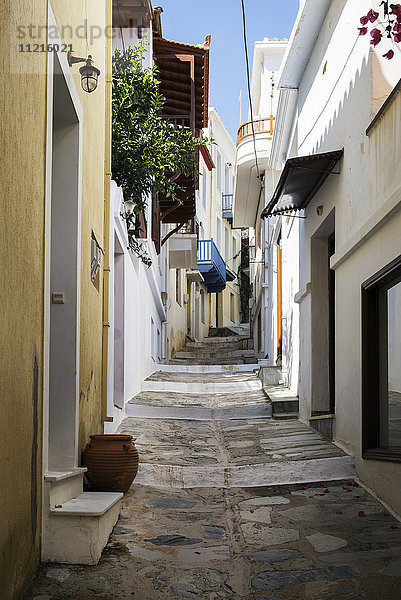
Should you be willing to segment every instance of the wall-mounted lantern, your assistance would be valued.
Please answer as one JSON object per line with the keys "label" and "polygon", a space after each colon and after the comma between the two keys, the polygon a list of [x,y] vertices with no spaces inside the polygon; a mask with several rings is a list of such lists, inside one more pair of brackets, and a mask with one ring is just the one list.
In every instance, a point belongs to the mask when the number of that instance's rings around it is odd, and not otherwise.
{"label": "wall-mounted lantern", "polygon": [[77,57],[73,57],[72,52],[68,52],[67,57],[68,63],[70,67],[77,63],[85,62],[86,64],[79,69],[81,76],[81,86],[84,91],[89,93],[93,92],[97,88],[98,82],[98,78],[100,74],[100,70],[94,66],[92,56],[89,54],[87,58]]}
{"label": "wall-mounted lantern", "polygon": [[124,200],[123,205],[124,203],[124,213],[121,213],[121,215],[124,219],[128,219],[133,213],[135,204],[133,200],[131,199],[127,199],[129,200]]}

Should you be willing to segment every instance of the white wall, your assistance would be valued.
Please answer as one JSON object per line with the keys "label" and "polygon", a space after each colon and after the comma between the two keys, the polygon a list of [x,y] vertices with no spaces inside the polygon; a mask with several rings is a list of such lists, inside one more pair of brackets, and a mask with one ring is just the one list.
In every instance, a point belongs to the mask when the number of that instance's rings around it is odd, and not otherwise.
{"label": "white wall", "polygon": [[162,323],[165,319],[165,312],[161,300],[161,292],[164,286],[163,267],[165,258],[163,250],[159,258],[155,253],[153,242],[143,241],[153,261],[151,268],[146,267],[138,257],[129,250],[125,223],[120,214],[123,210],[122,199],[122,190],[112,180],[111,191],[110,272],[110,307],[109,360],[108,414],[114,417],[113,423],[106,424],[106,431],[115,431],[125,414],[124,408],[115,407],[113,399],[114,385],[114,262],[115,238],[119,240],[119,245],[123,252],[125,289],[124,290],[125,317],[124,330],[124,397],[126,403],[140,391],[142,381],[157,369],[157,363],[162,361],[161,345],[164,332]]}
{"label": "white wall", "polygon": [[[401,474],[400,464],[362,459],[361,288],[363,282],[401,254],[401,175],[398,167],[401,156],[401,101],[399,97],[368,137],[366,130],[378,109],[399,79],[401,68],[401,56],[399,51],[391,62],[381,57],[388,48],[384,42],[375,51],[369,46],[369,37],[358,37],[356,30],[361,15],[372,7],[370,1],[334,0],[331,4],[299,86],[296,147],[290,152],[300,156],[344,148],[344,156],[336,168],[341,168],[341,175],[331,175],[308,206],[305,219],[288,231],[285,253],[286,274],[287,316],[295,311],[290,298],[299,305],[300,329],[289,333],[287,320],[287,348],[293,362],[297,361],[296,352],[300,357],[300,417],[307,422],[314,404],[317,380],[314,370],[313,352],[320,339],[314,337],[313,321],[318,317],[316,278],[312,261],[312,251],[315,238],[323,240],[335,229],[335,253],[331,260],[331,267],[335,269],[336,285],[335,303],[336,323],[335,337],[336,345],[335,361],[336,403],[335,440],[355,455],[357,475],[401,515],[401,506],[397,483]],[[400,356],[400,336],[390,336],[393,357]],[[400,300],[394,309],[394,332],[400,320]],[[399,382],[392,378],[389,386],[398,386]],[[297,270],[299,274],[298,290],[294,276]],[[317,206],[323,206],[323,213],[318,215]],[[378,9],[377,0],[372,8]],[[400,367],[392,372],[400,373]]]}

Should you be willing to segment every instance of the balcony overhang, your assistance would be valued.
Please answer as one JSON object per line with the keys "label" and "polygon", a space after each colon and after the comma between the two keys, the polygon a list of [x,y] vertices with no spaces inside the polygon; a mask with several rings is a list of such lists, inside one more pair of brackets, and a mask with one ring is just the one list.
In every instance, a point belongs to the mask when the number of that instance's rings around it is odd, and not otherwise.
{"label": "balcony overhang", "polygon": [[[204,44],[196,46],[155,37],[153,41],[154,60],[158,69],[158,78],[160,82],[159,92],[166,98],[163,110],[162,116],[174,123],[175,127],[191,131],[194,136],[208,124],[209,53],[210,36],[206,36]],[[196,212],[195,191],[197,184],[196,176],[189,178],[181,174],[176,181],[182,190],[178,194],[180,202],[176,202],[169,197],[159,196],[161,215],[161,220],[165,223],[185,223],[194,217]]]}
{"label": "balcony overhang", "polygon": [[169,241],[169,262],[170,268],[179,269],[196,269],[197,265],[197,234],[177,234],[172,235]]}
{"label": "balcony overhang", "polygon": [[198,253],[197,267],[204,279],[208,293],[220,292],[226,288],[226,265],[217,248],[212,238],[209,240],[199,240]]}
{"label": "balcony overhang", "polygon": [[188,281],[196,283],[204,283],[204,278],[200,271],[196,270],[193,270],[187,271],[186,276],[188,280]]}
{"label": "balcony overhang", "polygon": [[207,126],[208,122],[209,57],[210,36],[206,36],[204,45],[196,45],[186,44],[161,38],[154,38],[153,43],[154,58],[159,72],[158,77],[161,83],[159,92],[167,99],[163,109],[163,116],[174,121],[180,126],[190,127],[193,133]]}
{"label": "balcony overhang", "polygon": [[333,172],[334,168],[343,155],[343,148],[341,150],[288,159],[286,163],[275,191],[271,200],[262,213],[261,218],[272,216],[306,208],[310,202],[331,173],[339,174],[339,171]]}

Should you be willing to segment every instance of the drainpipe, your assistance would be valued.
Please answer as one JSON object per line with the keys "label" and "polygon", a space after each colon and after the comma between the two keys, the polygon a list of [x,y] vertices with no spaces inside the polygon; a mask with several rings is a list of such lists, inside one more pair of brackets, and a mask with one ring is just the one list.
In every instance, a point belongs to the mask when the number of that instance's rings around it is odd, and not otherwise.
{"label": "drainpipe", "polygon": [[[102,317],[103,322],[102,335],[102,371],[101,394],[101,414],[102,422],[113,422],[113,417],[108,416],[108,364],[109,354],[108,350],[110,325],[109,320],[109,291],[110,269],[110,205],[111,183],[111,123],[112,79],[111,66],[112,68],[112,40],[110,36],[106,36],[105,76],[106,80],[105,89],[105,169],[104,178],[104,237],[103,244],[104,250],[103,283],[103,294]],[[112,22],[112,0],[106,0],[106,26],[111,28]]]}

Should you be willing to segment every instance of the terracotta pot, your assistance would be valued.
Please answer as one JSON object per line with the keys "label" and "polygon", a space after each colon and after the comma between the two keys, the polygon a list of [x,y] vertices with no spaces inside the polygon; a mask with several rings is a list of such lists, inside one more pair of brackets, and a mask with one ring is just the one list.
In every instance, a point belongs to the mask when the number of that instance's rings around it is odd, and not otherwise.
{"label": "terracotta pot", "polygon": [[139,455],[134,443],[134,438],[130,435],[105,434],[90,436],[91,440],[87,445],[82,455],[82,464],[88,468],[86,475],[91,487],[95,491],[102,491],[107,492],[112,491],[127,492],[138,471]]}

